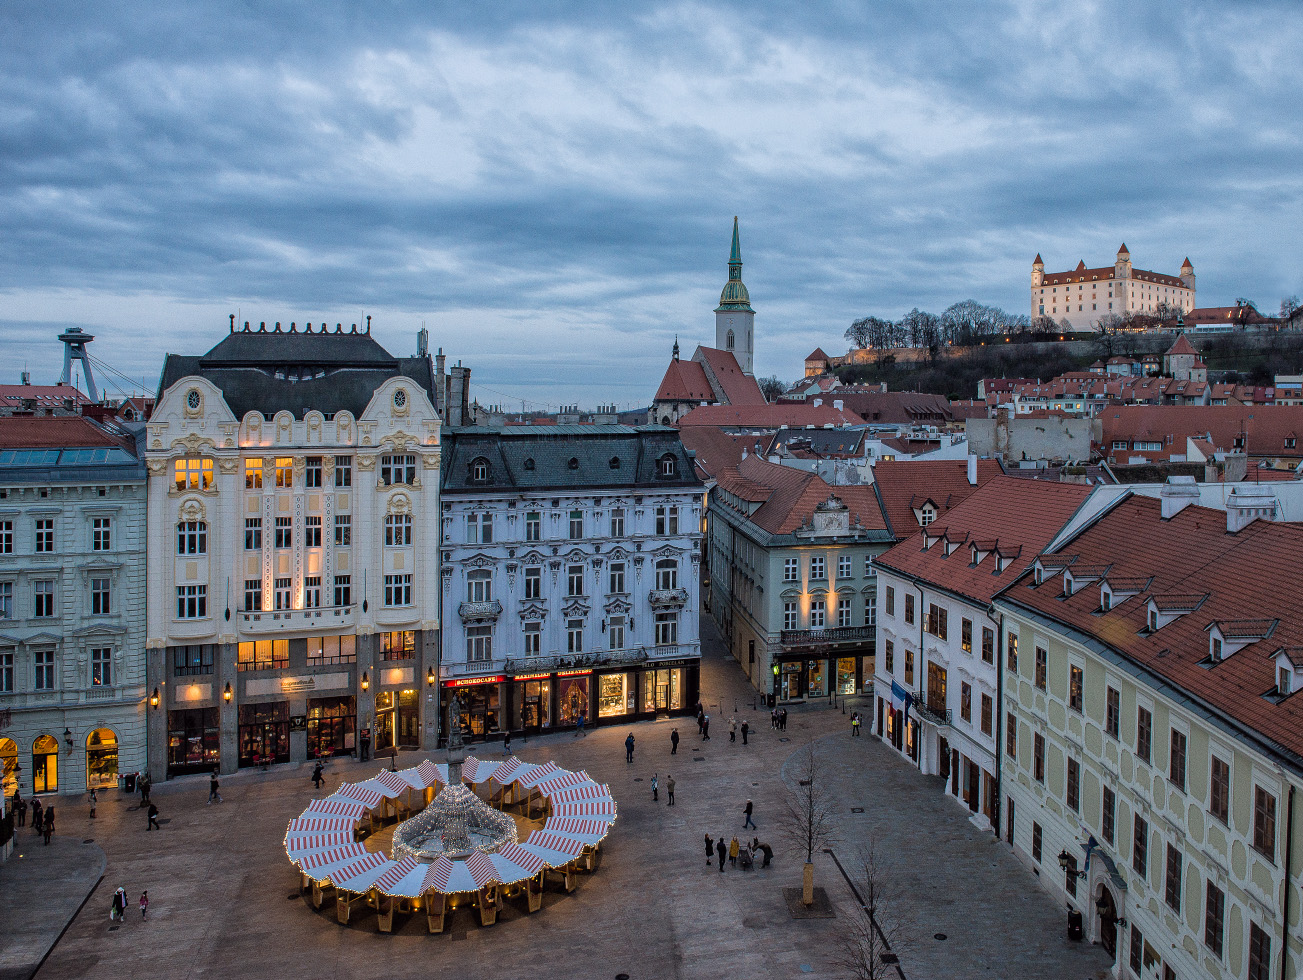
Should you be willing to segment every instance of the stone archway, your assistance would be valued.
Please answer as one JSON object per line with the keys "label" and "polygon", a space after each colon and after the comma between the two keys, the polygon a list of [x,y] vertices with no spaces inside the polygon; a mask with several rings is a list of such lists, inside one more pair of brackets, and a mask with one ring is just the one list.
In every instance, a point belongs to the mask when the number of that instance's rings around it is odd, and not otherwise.
{"label": "stone archway", "polygon": [[87,774],[87,789],[97,789],[108,788],[116,785],[118,774],[118,739],[115,732],[109,728],[98,728],[88,734],[86,744]]}

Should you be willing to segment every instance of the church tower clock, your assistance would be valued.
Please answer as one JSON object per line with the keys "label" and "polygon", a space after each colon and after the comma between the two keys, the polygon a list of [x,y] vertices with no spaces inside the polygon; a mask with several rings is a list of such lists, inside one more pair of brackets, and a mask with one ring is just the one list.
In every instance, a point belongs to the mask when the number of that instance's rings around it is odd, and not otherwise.
{"label": "church tower clock", "polygon": [[720,304],[716,309],[716,348],[732,352],[745,375],[753,376],[754,334],[754,311],[750,304],[748,291],[742,281],[738,220],[735,215],[731,250],[728,280],[721,293]]}

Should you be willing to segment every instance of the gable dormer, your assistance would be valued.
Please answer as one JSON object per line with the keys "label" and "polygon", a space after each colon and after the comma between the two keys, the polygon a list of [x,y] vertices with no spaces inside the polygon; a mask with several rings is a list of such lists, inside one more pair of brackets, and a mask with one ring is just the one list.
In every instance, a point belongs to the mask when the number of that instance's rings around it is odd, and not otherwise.
{"label": "gable dormer", "polygon": [[975,567],[980,565],[985,558],[998,548],[998,539],[975,539],[969,543],[970,555],[970,566]]}
{"label": "gable dormer", "polygon": [[1105,576],[1110,566],[1106,565],[1083,565],[1075,563],[1064,570],[1064,597],[1071,596],[1091,582],[1098,581]]}
{"label": "gable dormer", "polygon": [[1273,634],[1280,620],[1275,619],[1251,619],[1249,620],[1221,620],[1212,622],[1207,628],[1209,635],[1209,660],[1213,663],[1218,663],[1247,646],[1268,638]]}
{"label": "gable dormer", "polygon": [[1037,557],[1034,563],[1034,580],[1037,585],[1042,584],[1076,562],[1078,556],[1074,555],[1069,556],[1044,554]]}
{"label": "gable dormer", "polygon": [[967,534],[956,534],[948,531],[943,535],[945,547],[944,553],[947,557],[959,549],[967,538]]}
{"label": "gable dormer", "polygon": [[1147,605],[1146,625],[1149,632],[1153,634],[1186,614],[1196,611],[1207,598],[1207,594],[1160,594],[1150,596]]}
{"label": "gable dormer", "polygon": [[944,528],[930,524],[925,526],[922,534],[923,542],[925,551],[930,549],[936,543],[943,540],[946,532]]}
{"label": "gable dormer", "polygon": [[1287,697],[1303,685],[1303,647],[1295,646],[1279,647],[1274,654],[1277,684],[1274,693],[1278,698]]}
{"label": "gable dormer", "polygon": [[1152,577],[1134,577],[1110,576],[1106,574],[1102,580],[1101,589],[1101,609],[1106,612],[1127,599],[1139,594],[1147,589],[1152,581]]}

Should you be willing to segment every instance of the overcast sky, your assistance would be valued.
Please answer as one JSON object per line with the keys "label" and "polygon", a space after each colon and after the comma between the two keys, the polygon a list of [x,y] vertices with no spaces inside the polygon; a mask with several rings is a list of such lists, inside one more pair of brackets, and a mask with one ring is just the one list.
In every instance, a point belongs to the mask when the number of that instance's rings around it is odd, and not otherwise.
{"label": "overcast sky", "polygon": [[1138,268],[1174,273],[1189,254],[1202,307],[1249,296],[1273,312],[1283,295],[1303,292],[1300,105],[1303,94],[1303,5],[1293,2],[749,3],[745,4],[483,3],[44,3],[4,4],[0,35],[0,382],[16,381],[25,363],[39,382],[54,382],[61,367],[57,331],[75,323],[99,336],[91,352],[152,391],[164,352],[201,353],[221,338],[229,320],[353,323],[370,313],[375,333],[394,353],[411,353],[423,322],[436,346],[473,367],[472,386],[482,402],[647,405],[678,334],[686,352],[714,340],[713,310],[724,282],[732,217],[740,214],[745,278],[756,311],[756,373],[793,379],[813,346],[840,353],[852,318],[942,308],[966,297],[1027,313],[1030,261],[1039,250],[1050,271],[1109,263],[1124,239]]}

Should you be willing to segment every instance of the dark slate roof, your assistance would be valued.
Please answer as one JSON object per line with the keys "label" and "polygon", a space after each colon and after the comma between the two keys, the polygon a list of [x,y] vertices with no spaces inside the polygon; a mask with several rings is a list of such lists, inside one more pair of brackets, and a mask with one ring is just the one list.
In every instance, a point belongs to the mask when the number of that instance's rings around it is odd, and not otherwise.
{"label": "dark slate roof", "polygon": [[[547,490],[567,491],[622,487],[642,488],[646,490],[696,488],[703,487],[676,430],[670,427],[605,425],[597,426],[463,427],[443,430],[442,493]],[[472,463],[481,456],[489,461],[490,477],[486,483],[472,482]],[[668,452],[677,460],[676,477],[666,479],[659,477],[658,462]],[[577,468],[570,468],[570,459],[577,460]],[[618,468],[611,468],[612,459],[619,462]],[[530,459],[534,468],[526,468]]]}
{"label": "dark slate roof", "polygon": [[200,376],[217,386],[237,419],[252,410],[269,416],[286,409],[298,419],[314,408],[328,417],[345,410],[358,417],[365,409],[375,390],[389,378],[403,374],[418,383],[435,405],[433,369],[429,357],[395,358],[367,333],[236,331],[230,334],[203,356],[166,355],[157,397],[183,377]]}

